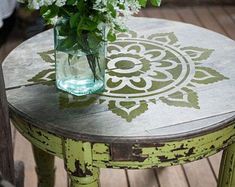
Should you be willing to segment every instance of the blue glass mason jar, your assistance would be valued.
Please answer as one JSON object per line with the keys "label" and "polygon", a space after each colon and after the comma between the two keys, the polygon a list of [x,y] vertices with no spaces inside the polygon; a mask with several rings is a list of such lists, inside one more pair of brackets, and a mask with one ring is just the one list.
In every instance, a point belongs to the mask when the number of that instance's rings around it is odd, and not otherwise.
{"label": "blue glass mason jar", "polygon": [[68,29],[69,20],[65,19],[61,19],[54,28],[54,45],[55,49],[56,71],[56,85],[58,89],[59,89],[78,96],[90,94],[97,93],[104,91],[105,87],[105,77],[106,55],[105,28],[103,25],[102,29],[103,31],[102,36],[97,37],[94,33],[90,32],[79,34],[77,33],[76,29]]}

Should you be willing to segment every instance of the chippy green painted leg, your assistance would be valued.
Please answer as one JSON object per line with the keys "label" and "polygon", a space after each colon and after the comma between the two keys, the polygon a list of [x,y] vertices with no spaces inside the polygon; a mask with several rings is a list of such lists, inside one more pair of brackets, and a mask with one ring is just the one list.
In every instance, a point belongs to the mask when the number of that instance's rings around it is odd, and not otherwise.
{"label": "chippy green painted leg", "polygon": [[55,179],[55,173],[54,160],[54,156],[49,154],[34,146],[32,146],[35,160],[36,164],[36,170],[38,178],[38,187],[54,187]]}
{"label": "chippy green painted leg", "polygon": [[99,176],[99,172],[98,168],[94,168],[93,165],[92,152],[91,145],[89,142],[85,142],[69,140],[65,140],[63,145],[64,147],[65,166],[67,171],[69,175],[71,187],[98,187],[99,185],[99,180],[98,182]]}
{"label": "chippy green painted leg", "polygon": [[221,162],[219,176],[218,187],[234,187],[235,185],[235,144],[233,144],[228,147],[228,148],[224,150]]}

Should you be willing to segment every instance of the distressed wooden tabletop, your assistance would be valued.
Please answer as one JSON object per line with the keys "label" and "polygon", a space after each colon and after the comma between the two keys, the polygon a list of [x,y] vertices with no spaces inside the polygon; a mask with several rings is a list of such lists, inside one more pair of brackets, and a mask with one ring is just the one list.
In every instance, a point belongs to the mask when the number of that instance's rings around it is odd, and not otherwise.
{"label": "distressed wooden tabletop", "polygon": [[208,30],[195,26],[178,22],[157,19],[141,18],[133,18],[128,21],[129,32],[118,35],[117,41],[108,45],[107,56],[106,83],[106,91],[101,94],[77,97],[58,90],[55,86],[55,69],[53,47],[53,31],[47,31],[34,37],[17,47],[5,60],[3,66],[8,98],[11,110],[37,127],[64,137],[101,142],[123,142],[127,141],[144,142],[159,140],[176,140],[199,135],[225,127],[235,120],[235,42],[224,36]]}

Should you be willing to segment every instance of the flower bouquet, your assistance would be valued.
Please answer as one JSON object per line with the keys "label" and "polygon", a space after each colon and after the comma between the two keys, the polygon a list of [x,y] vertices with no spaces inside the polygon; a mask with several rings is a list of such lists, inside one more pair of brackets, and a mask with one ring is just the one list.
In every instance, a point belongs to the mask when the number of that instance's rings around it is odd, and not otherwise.
{"label": "flower bouquet", "polygon": [[[56,68],[56,84],[59,89],[66,91],[75,95],[82,95],[99,92],[104,90],[104,84],[106,45],[107,41],[112,42],[116,40],[116,32],[125,32],[127,29],[125,25],[125,19],[139,11],[141,7],[145,7],[148,0],[18,0],[19,2],[26,3],[30,9],[40,9],[40,13],[48,24],[54,25],[55,50]],[[160,0],[151,0],[151,4],[157,6],[160,4]]]}

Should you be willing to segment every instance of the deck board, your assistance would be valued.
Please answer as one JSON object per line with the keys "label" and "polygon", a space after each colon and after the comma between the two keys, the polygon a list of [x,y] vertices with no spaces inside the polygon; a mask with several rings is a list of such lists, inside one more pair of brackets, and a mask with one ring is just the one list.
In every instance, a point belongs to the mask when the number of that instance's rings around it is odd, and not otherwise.
{"label": "deck board", "polygon": [[181,19],[183,22],[192,24],[196,25],[201,26],[201,25],[196,15],[195,15],[192,7],[180,7],[176,9],[178,13],[178,14],[181,18]]}
{"label": "deck board", "polygon": [[[120,170],[102,169],[100,179],[101,187],[141,187],[143,186],[150,187],[154,186],[159,187],[215,187],[219,171],[219,165],[221,157],[221,152],[207,159],[205,159],[181,166],[149,170],[144,170],[138,171],[132,170],[128,170],[126,175],[125,170]],[[204,27],[225,35],[235,40],[235,6],[191,6],[187,7],[179,6],[181,7],[171,6],[163,6],[157,9],[153,8],[143,9],[139,15],[142,16],[167,19],[189,23]],[[19,133],[16,133],[14,141],[15,145],[14,155],[16,160],[20,160],[24,161],[26,168],[25,187],[36,187],[36,176],[34,168],[35,166],[32,154],[30,143],[25,140]],[[65,187],[67,184],[67,177],[64,168],[63,161],[59,159],[56,159],[56,165],[57,169],[56,178],[56,187]],[[0,61],[18,44],[23,40],[20,38],[18,39],[10,39],[0,50]]]}
{"label": "deck board", "polygon": [[145,169],[141,170],[128,170],[128,175],[130,186],[131,187],[160,187],[157,180],[153,169]]}
{"label": "deck board", "polygon": [[178,14],[176,10],[177,9],[168,8],[164,8],[163,10],[162,8],[162,13],[164,18],[167,19],[175,21],[182,21],[182,20]]}
{"label": "deck board", "polygon": [[203,7],[199,6],[201,7],[194,7],[193,9],[199,20],[201,24],[201,26],[219,33],[226,35],[226,34],[223,28],[221,28],[217,21],[215,19],[211,14],[209,11],[207,6]]}
{"label": "deck board", "polygon": [[207,159],[203,159],[198,161],[197,161],[186,164],[183,165],[187,177],[190,184],[190,187],[216,187],[217,183],[215,178],[214,177],[213,171],[212,171],[208,162]]}
{"label": "deck board", "polygon": [[173,167],[160,168],[154,170],[156,171],[159,181],[161,187],[188,187],[187,179],[184,173],[182,166],[175,166]]}
{"label": "deck board", "polygon": [[128,183],[126,175],[125,170],[121,169],[101,169],[100,176],[100,182],[102,187],[128,187]]}
{"label": "deck board", "polygon": [[218,179],[219,172],[219,168],[222,155],[222,151],[220,152],[219,153],[212,156],[208,158],[209,163],[211,166],[214,173],[216,179]]}
{"label": "deck board", "polygon": [[232,18],[231,18],[223,8],[224,7],[216,6],[214,7],[209,7],[209,10],[218,23],[226,33],[226,35],[233,39],[235,39],[235,25]]}

